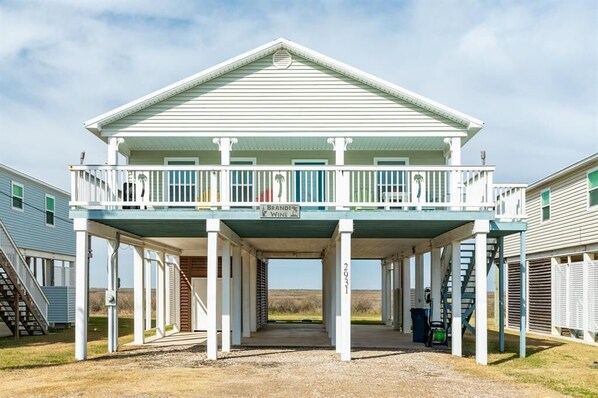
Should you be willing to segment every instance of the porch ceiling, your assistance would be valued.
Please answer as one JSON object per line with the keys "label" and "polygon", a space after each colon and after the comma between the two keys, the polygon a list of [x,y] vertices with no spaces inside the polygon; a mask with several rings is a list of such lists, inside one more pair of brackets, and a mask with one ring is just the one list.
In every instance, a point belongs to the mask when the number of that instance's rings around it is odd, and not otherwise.
{"label": "porch ceiling", "polygon": [[[221,220],[242,238],[282,238],[293,239],[320,238],[329,239],[333,234],[338,221],[334,219],[322,220],[230,220]],[[380,239],[384,238],[397,239],[429,239],[469,222],[469,220],[354,220],[354,231],[352,237],[356,239]],[[143,237],[153,238],[164,237],[188,237],[192,238],[201,237],[207,237],[205,220],[159,219],[104,219],[95,221]]]}
{"label": "porch ceiling", "polygon": [[[332,145],[327,143],[328,136],[320,137],[239,137],[238,142],[233,147],[233,151],[281,150],[294,150],[298,151],[319,150],[332,150]],[[216,150],[217,146],[212,141],[213,137],[157,136],[153,137],[151,135],[140,137],[125,137],[122,147],[130,151],[143,150],[195,150],[199,151],[208,150]],[[353,137],[353,143],[347,146],[347,151],[358,150],[442,150],[446,148],[443,137]]]}

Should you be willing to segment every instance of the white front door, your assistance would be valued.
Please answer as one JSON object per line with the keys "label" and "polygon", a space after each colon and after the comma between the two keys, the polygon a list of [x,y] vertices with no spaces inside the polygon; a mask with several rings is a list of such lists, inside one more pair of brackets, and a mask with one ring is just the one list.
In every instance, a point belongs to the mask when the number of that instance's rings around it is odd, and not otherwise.
{"label": "white front door", "polygon": [[[193,331],[206,331],[208,323],[207,310],[207,278],[203,277],[204,278],[192,278],[192,327]],[[217,330],[221,330],[222,326],[222,279],[218,277],[217,282]],[[232,288],[231,290],[231,301],[232,299]]]}

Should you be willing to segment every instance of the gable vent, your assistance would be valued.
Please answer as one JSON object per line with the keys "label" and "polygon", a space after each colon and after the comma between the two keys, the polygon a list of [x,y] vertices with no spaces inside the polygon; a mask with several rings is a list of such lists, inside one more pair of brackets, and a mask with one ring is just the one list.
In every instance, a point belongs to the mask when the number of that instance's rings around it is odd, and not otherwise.
{"label": "gable vent", "polygon": [[292,58],[290,53],[286,50],[278,50],[273,54],[273,58],[272,62],[275,67],[279,69],[286,69],[290,66],[292,62]]}

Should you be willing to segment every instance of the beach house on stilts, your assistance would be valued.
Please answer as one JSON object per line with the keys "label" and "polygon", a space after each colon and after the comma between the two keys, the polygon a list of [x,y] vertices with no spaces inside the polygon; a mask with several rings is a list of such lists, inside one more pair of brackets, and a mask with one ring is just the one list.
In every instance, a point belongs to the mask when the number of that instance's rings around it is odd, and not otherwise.
{"label": "beach house on stilts", "polygon": [[[162,337],[170,324],[177,331],[206,330],[207,359],[217,360],[219,348],[225,352],[257,332],[267,321],[267,262],[276,258],[321,258],[323,270],[323,323],[331,344],[344,360],[351,360],[351,264],[354,259],[382,259],[384,321],[398,333],[410,333],[410,258],[416,257],[416,301],[423,302],[423,254],[431,252],[431,283],[432,317],[451,325],[453,354],[461,355],[461,333],[468,328],[475,333],[477,363],[487,363],[487,272],[492,261],[501,258],[503,236],[525,233],[524,185],[494,183],[494,166],[462,165],[461,149],[483,126],[483,122],[285,39],[278,39],[85,122],[85,128],[107,143],[107,164],[71,166],[72,191],[71,212],[77,237],[76,277],[77,285],[76,359],[86,359],[89,235],[108,239],[115,253],[120,243],[134,246],[135,342],[144,344],[148,305],[147,262],[157,263],[157,334]],[[109,351],[117,350],[117,298],[118,257],[113,255],[109,269]],[[118,165],[119,154],[127,161]]]}

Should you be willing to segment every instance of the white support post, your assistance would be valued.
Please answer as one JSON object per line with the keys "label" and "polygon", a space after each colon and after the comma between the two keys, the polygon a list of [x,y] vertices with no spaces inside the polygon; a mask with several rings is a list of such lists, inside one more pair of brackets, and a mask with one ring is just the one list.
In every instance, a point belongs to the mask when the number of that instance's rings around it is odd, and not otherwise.
{"label": "white support post", "polygon": [[170,256],[165,254],[165,264],[164,262],[165,270],[165,325],[167,326],[172,324],[171,313],[171,307],[170,305],[172,292],[171,289],[171,273],[170,271],[172,266]]}
{"label": "white support post", "polygon": [[399,286],[401,282],[401,262],[395,258],[393,261],[393,284],[394,288],[393,293],[393,299],[394,303],[393,308],[394,329],[399,330],[401,326],[399,320],[401,316],[400,313],[401,309],[400,302],[401,301],[400,294],[401,290]]}
{"label": "white support post", "polygon": [[244,252],[242,258],[242,337],[250,337],[251,328],[250,315],[250,252]]}
{"label": "white support post", "polygon": [[257,257],[252,254],[250,256],[250,276],[249,280],[250,286],[249,285],[250,299],[250,306],[249,310],[250,314],[250,329],[252,333],[257,331]]}
{"label": "white support post", "polygon": [[[335,197],[337,205],[336,210],[346,210],[349,202],[348,178],[349,174],[345,175],[342,171],[337,171],[335,177]],[[335,152],[335,165],[342,166],[345,164],[345,153],[347,145],[352,142],[352,138],[337,137],[333,138],[329,138],[327,142],[332,145]]]}
{"label": "white support post", "polygon": [[222,245],[222,315],[221,328],[222,352],[231,352],[231,305],[230,301],[231,267],[231,245],[229,240],[223,238]]}
{"label": "white support post", "polygon": [[328,310],[327,306],[326,297],[328,293],[327,284],[328,283],[327,276],[328,278],[327,271],[327,266],[326,268],[327,262],[325,257],[321,259],[321,266],[322,288],[321,306],[322,310],[322,319],[324,327],[328,335],[330,334],[330,329],[328,321],[329,321],[327,312]]}
{"label": "white support post", "polygon": [[89,272],[89,253],[91,249],[89,245],[89,236],[86,229],[77,229],[78,224],[86,224],[86,220],[76,219],[74,223],[76,232],[76,259],[75,263],[76,275],[76,305],[75,328],[75,357],[78,361],[87,359],[87,340],[88,318]]}
{"label": "white support post", "polygon": [[165,252],[157,252],[157,259],[156,304],[156,336],[161,337],[165,336],[166,321],[165,316],[165,308],[166,304],[165,299]]}
{"label": "white support post", "polygon": [[441,286],[442,282],[441,267],[441,252],[440,248],[432,248],[431,253],[431,288],[430,286],[431,294],[431,319],[434,321],[440,321],[441,307]]}
{"label": "white support post", "polygon": [[341,250],[340,243],[336,240],[334,252],[335,254],[334,260],[335,276],[335,317],[336,327],[335,325],[336,335],[335,342],[336,352],[340,354],[342,346],[342,337],[341,316],[342,312],[341,303],[342,275],[341,258]]}
{"label": "white support post", "polygon": [[383,261],[381,264],[381,316],[383,324],[388,324],[387,313],[387,280],[386,263]]}
{"label": "white support post", "polygon": [[217,334],[217,288],[218,266],[218,236],[220,229],[220,219],[207,219],[206,228],[208,236],[207,249],[207,343],[207,360],[217,360],[218,341]]}
{"label": "white support post", "polygon": [[403,308],[402,325],[403,333],[411,333],[411,311],[410,313],[411,305],[411,281],[410,258],[402,258],[402,276]]}
{"label": "white support post", "polygon": [[415,257],[415,288],[416,308],[424,308],[425,302],[424,274],[424,259],[423,254],[417,254]]}
{"label": "white support post", "polygon": [[108,306],[108,352],[118,352],[118,268],[118,253],[119,241],[118,235],[116,240],[108,239],[108,265],[107,286],[107,290],[114,293],[115,301],[114,305]]}
{"label": "white support post", "polygon": [[232,326],[232,345],[241,345],[242,325],[242,280],[241,249],[238,245],[232,248],[233,262],[233,303]]}
{"label": "white support post", "polygon": [[146,270],[144,283],[145,285],[145,329],[148,330],[152,329],[152,262],[150,258],[150,251],[146,250],[145,249],[144,254],[145,259],[144,261]]}
{"label": "white support post", "polygon": [[340,238],[342,277],[341,288],[341,324],[342,332],[341,355],[341,360],[346,361],[351,360],[351,237],[353,230],[353,219],[341,219],[338,223]]}
{"label": "white support post", "polygon": [[520,282],[521,280],[520,289],[520,342],[519,346],[520,350],[520,358],[526,358],[526,343],[527,317],[527,302],[528,298],[527,291],[527,268],[525,230],[520,233]]}
{"label": "white support post", "polygon": [[336,347],[336,281],[335,277],[336,273],[336,259],[332,253],[328,252],[326,257],[328,265],[328,285],[329,289],[328,296],[328,308],[329,306],[328,314],[330,326],[330,344]]}
{"label": "white support post", "polygon": [[488,350],[487,339],[488,332],[487,329],[487,238],[487,233],[490,231],[480,231],[475,234],[475,294],[476,298],[475,317],[476,363],[483,365],[487,365]]}
{"label": "white support post", "polygon": [[[232,145],[237,142],[237,138],[224,137],[219,138],[214,138],[213,142],[217,144],[219,148],[221,155],[221,166],[230,166],[230,153],[232,149]],[[225,210],[229,209],[231,207],[227,203],[230,203],[230,174],[228,170],[223,170],[221,175],[221,179],[220,192],[221,200],[228,205],[222,205],[222,209]]]}
{"label": "white support post", "polygon": [[175,312],[173,321],[175,326],[175,332],[181,332],[180,313],[180,300],[181,294],[180,289],[181,285],[180,270],[180,256],[177,255],[173,255],[174,267],[174,290],[173,294],[175,295]]}
{"label": "white support post", "polygon": [[583,271],[583,290],[582,294],[583,302],[583,337],[584,341],[594,343],[594,340],[590,330],[590,280],[589,267],[591,260],[589,253],[583,253]]}
{"label": "white support post", "polygon": [[[455,171],[451,173],[450,180],[450,200],[452,204],[451,210],[459,210],[462,201],[460,189],[461,181],[461,175],[459,171]],[[461,166],[461,137],[456,137],[447,139],[449,143],[450,151],[450,166]]]}
{"label": "white support post", "polygon": [[134,343],[139,345],[145,343],[144,330],[144,285],[145,275],[144,252],[143,248],[138,246],[133,246],[134,288]]}
{"label": "white support post", "polygon": [[452,355],[457,356],[462,356],[462,335],[461,331],[462,325],[461,292],[461,249],[459,240],[452,243],[452,291],[452,310],[451,308],[452,320],[451,326],[452,332],[452,342],[451,347]]}

